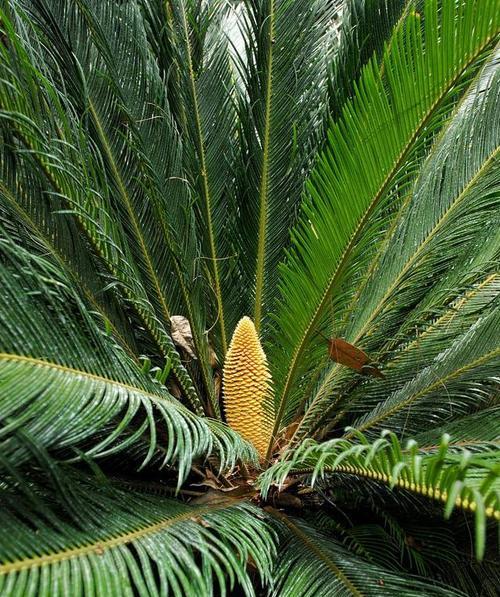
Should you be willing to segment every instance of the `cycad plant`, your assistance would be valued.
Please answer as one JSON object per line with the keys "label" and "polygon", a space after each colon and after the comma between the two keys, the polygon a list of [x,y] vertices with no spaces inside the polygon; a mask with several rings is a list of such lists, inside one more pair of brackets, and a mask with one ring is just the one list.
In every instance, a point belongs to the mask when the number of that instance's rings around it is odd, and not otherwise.
{"label": "cycad plant", "polygon": [[498,372],[500,315],[498,307],[500,83],[498,40],[500,13],[498,0],[244,0],[0,0],[0,595],[273,595],[279,597],[350,595],[496,595],[499,579],[495,526],[500,517]]}

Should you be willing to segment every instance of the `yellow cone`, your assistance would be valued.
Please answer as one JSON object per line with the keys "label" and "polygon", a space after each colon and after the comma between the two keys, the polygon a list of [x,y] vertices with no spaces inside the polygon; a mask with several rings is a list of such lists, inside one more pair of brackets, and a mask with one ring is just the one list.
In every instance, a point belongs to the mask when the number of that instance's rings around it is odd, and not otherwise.
{"label": "yellow cone", "polygon": [[271,436],[271,423],[264,409],[264,400],[271,395],[271,378],[267,365],[267,359],[260,342],[254,325],[250,318],[244,316],[239,322],[234,332],[226,357],[223,375],[223,391],[225,411],[228,424],[254,445],[261,458],[265,457]]}

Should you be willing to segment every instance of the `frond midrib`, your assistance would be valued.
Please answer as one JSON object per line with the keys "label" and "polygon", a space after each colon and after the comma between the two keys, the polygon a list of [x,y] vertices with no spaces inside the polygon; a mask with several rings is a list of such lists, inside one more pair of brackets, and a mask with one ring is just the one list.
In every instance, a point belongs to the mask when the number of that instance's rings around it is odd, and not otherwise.
{"label": "frond midrib", "polygon": [[[443,91],[422,118],[419,125],[400,154],[394,162],[394,165],[384,180],[369,206],[357,226],[333,274],[303,335],[301,340],[294,351],[282,393],[273,431],[273,437],[278,433],[285,407],[286,400],[292,384],[298,364],[306,343],[312,333],[327,300],[333,290],[335,285],[347,264],[348,259],[357,242],[366,222],[373,212],[380,198],[384,195],[396,173],[402,165],[413,145],[440,104],[449,91],[467,69],[490,44],[495,35],[490,35],[481,46],[473,55],[468,55],[468,60],[460,71],[454,74],[450,79],[447,84],[443,85]],[[272,443],[268,451],[268,458],[272,447]]]}
{"label": "frond midrib", "polygon": [[[442,386],[446,389],[446,383],[458,377],[464,373],[482,365],[500,354],[500,347],[485,354],[471,362],[463,366],[436,380],[431,384],[388,410],[377,417],[357,427],[358,431],[362,432],[369,429],[390,417],[423,396],[430,393],[437,388]],[[343,436],[347,439],[353,438],[355,434],[352,432]]]}
{"label": "frond midrib", "polygon": [[4,564],[0,564],[0,575],[7,574],[46,565],[51,565],[74,558],[78,558],[92,554],[101,555],[104,551],[133,542],[143,537],[157,533],[173,525],[188,519],[221,509],[227,508],[228,502],[222,503],[198,508],[188,512],[150,524],[137,530],[130,531],[117,536],[102,540],[97,540],[82,546],[57,552]]}
{"label": "frond midrib", "polygon": [[189,36],[185,6],[181,3],[182,24],[185,40],[187,56],[187,67],[191,94],[193,103],[194,117],[197,139],[197,144],[199,149],[200,171],[207,220],[206,225],[208,231],[208,235],[211,255],[212,268],[214,277],[215,291],[217,303],[222,350],[224,355],[227,351],[227,341],[224,311],[217,251],[212,217],[211,196],[206,159],[204,138],[200,114],[198,96],[192,59],[192,51]]}
{"label": "frond midrib", "polygon": [[307,534],[291,521],[288,516],[271,507],[267,507],[266,511],[279,520],[312,552],[314,553],[317,558],[323,561],[334,574],[345,586],[351,593],[354,597],[363,597],[363,593],[356,588],[355,586],[329,557],[315,544],[313,540],[308,537]]}
{"label": "frond midrib", "polygon": [[[471,179],[464,187],[460,193],[434,226],[424,240],[410,257],[387,290],[375,309],[372,312],[352,341],[352,345],[357,345],[366,333],[370,324],[383,307],[387,299],[396,288],[399,283],[411,266],[429,243],[441,228],[452,213],[471,189],[480,177],[492,164],[500,150],[500,148],[496,148],[484,161],[481,167]],[[321,396],[323,389],[330,383],[331,379],[340,366],[336,365],[321,384],[317,392],[317,396]],[[302,420],[305,420],[307,414],[312,408],[316,406],[317,401],[313,399]],[[298,434],[300,427],[300,423],[294,435],[294,437]],[[482,283],[486,284],[495,274]],[[379,357],[387,351],[385,350],[377,355]],[[466,302],[468,295],[462,299]],[[426,334],[430,331],[426,329]]]}
{"label": "frond midrib", "polygon": [[379,303],[356,336],[353,342],[355,344],[361,339],[366,332],[368,326],[378,314],[384,305],[386,300],[395,289],[401,280],[429,243],[446,222],[446,221],[461,202],[477,181],[491,165],[500,151],[498,146],[485,160],[482,166],[465,186],[457,197],[441,217],[434,227],[414,253],[410,257],[384,295]]}
{"label": "frond midrib", "polygon": [[161,396],[132,385],[82,370],[37,358],[28,356],[9,353],[0,353],[0,361],[26,363],[36,367],[42,367],[80,378],[84,378],[92,381],[116,387],[126,391],[149,399],[156,402],[164,402],[167,400]]}
{"label": "frond midrib", "polygon": [[269,49],[267,59],[267,74],[266,85],[264,125],[264,134],[262,160],[262,172],[259,191],[259,223],[256,268],[256,279],[255,302],[254,320],[257,333],[259,333],[262,314],[262,305],[264,286],[267,225],[269,169],[269,152],[271,129],[272,89],[273,45],[275,11],[274,4],[274,0],[270,0],[269,29]]}
{"label": "frond midrib", "polygon": [[[338,465],[334,467],[328,465],[323,467],[323,472],[337,473],[341,473],[369,479],[394,487],[408,491],[417,495],[421,495],[445,503],[448,501],[448,495],[446,491],[441,491],[438,486],[427,485],[424,483],[417,484],[403,479],[399,477],[395,479],[392,475],[388,475],[372,469],[364,468],[351,465]],[[458,496],[455,502],[455,506],[471,512],[475,512],[476,508],[473,502]],[[292,469],[289,474],[294,475],[309,475],[314,473],[316,469],[307,467],[303,468]],[[495,520],[500,520],[500,510],[492,508],[484,510],[486,517]]]}

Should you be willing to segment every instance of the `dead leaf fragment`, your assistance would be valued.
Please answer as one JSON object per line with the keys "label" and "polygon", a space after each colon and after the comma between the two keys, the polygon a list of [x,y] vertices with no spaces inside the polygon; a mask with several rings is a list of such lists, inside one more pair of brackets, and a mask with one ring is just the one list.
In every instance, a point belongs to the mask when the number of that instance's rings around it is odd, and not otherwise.
{"label": "dead leaf fragment", "polygon": [[209,362],[212,369],[215,369],[219,367],[219,361],[217,355],[215,351],[211,345],[209,345]]}
{"label": "dead leaf fragment", "polygon": [[193,350],[194,346],[192,333],[189,321],[183,315],[175,315],[170,317],[171,331],[171,336],[175,345],[181,348],[193,359],[197,359],[196,355]]}
{"label": "dead leaf fragment", "polygon": [[361,374],[375,377],[384,378],[382,373],[371,361],[368,355],[362,350],[340,338],[333,338],[328,341],[329,347],[329,356],[333,361],[346,366],[357,371]]}

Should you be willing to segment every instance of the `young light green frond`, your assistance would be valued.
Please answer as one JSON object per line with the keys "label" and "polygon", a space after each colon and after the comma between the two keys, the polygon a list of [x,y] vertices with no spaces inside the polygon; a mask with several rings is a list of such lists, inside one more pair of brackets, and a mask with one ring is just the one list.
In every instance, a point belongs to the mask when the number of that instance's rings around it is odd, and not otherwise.
{"label": "young light green frond", "polygon": [[317,142],[315,135],[323,123],[326,100],[325,86],[327,61],[331,54],[332,40],[331,21],[338,5],[336,1],[330,3],[314,0],[249,0],[246,4],[242,28],[246,46],[242,69],[245,89],[240,101],[240,140],[243,150],[241,172],[237,190],[241,207],[240,224],[242,243],[240,256],[243,263],[243,285],[252,289],[251,301],[255,325],[259,334],[263,323],[270,323],[267,315],[277,291],[277,265],[284,255],[284,250],[288,242],[290,225],[295,221],[305,174],[310,168]]}
{"label": "young light green frond", "polygon": [[[450,93],[454,94],[463,74],[492,44],[499,27],[495,2],[471,2],[455,4],[452,0],[445,0],[441,8],[435,0],[426,2],[423,27],[418,13],[410,12],[402,25],[397,28],[383,58],[384,71],[383,76],[374,61],[364,69],[355,98],[345,106],[342,118],[330,129],[328,146],[321,156],[309,182],[302,219],[292,235],[293,247],[282,270],[281,285],[282,297],[276,311],[276,336],[270,360],[274,364],[273,379],[283,380],[277,394],[275,432],[291,421],[301,400],[301,382],[324,352],[323,342],[316,336],[317,329],[324,329],[332,293],[341,289],[344,274],[355,246],[359,248],[367,220],[390,195],[392,186],[421,140],[428,135],[427,127]],[[428,72],[436,73],[431,79]]]}
{"label": "young light green frond", "polygon": [[[498,238],[492,238],[489,246],[477,247],[476,239],[490,223],[498,206],[499,181],[498,166],[500,131],[496,117],[500,106],[500,74],[496,68],[491,72],[488,64],[483,75],[461,104],[457,113],[433,148],[417,182],[408,208],[397,227],[386,251],[359,299],[355,317],[346,329],[346,334],[357,339],[367,334],[387,337],[392,333],[394,324],[402,321],[397,306],[404,303],[406,310],[428,291],[442,290],[437,283],[435,289],[422,280],[431,273],[437,280],[456,264],[465,275],[469,275],[469,264],[459,262],[469,246],[476,261],[484,253],[499,251]],[[399,299],[393,308],[389,307],[396,295]],[[378,315],[384,322],[374,325]],[[474,139],[474,148],[470,147],[471,135]]]}
{"label": "young light green frond", "polygon": [[358,441],[336,439],[320,444],[310,440],[304,441],[299,448],[286,454],[281,462],[277,463],[260,476],[261,490],[265,496],[273,484],[281,486],[289,475],[307,474],[312,476],[310,482],[313,487],[317,479],[331,473],[339,473],[376,481],[392,488],[397,488],[443,502],[445,506],[445,516],[449,517],[456,507],[473,513],[475,520],[475,541],[476,555],[479,560],[483,558],[486,539],[486,519],[500,520],[500,471],[498,466],[499,448],[493,449],[486,444],[483,451],[474,455],[464,447],[458,451],[450,445],[450,438],[447,434],[442,437],[439,446],[426,450],[419,450],[417,443],[411,439],[404,447],[393,433],[385,432],[371,444],[364,435],[356,430],[350,432]]}
{"label": "young light green frond", "polygon": [[280,554],[280,560],[276,572],[273,597],[329,597],[333,594],[344,597],[359,597],[365,595],[401,595],[418,597],[423,594],[431,596],[457,596],[463,594],[454,589],[410,575],[387,570],[353,554],[335,538],[324,534],[303,522],[288,517],[276,511],[271,512],[280,523],[280,537],[284,548]]}
{"label": "young light green frond", "polygon": [[52,264],[43,258],[29,253],[4,238],[0,244],[1,259],[0,274],[3,299],[0,311],[0,327],[4,331],[0,339],[0,419],[2,423],[0,434],[1,453],[11,463],[25,462],[31,455],[18,433],[20,429],[36,438],[44,449],[58,452],[77,449],[97,458],[133,450],[139,444],[145,443],[148,448],[142,460],[143,467],[161,447],[163,454],[162,464],[177,463],[179,484],[188,473],[194,458],[205,458],[211,453],[219,453],[222,466],[234,466],[237,459],[255,459],[255,451],[233,432],[219,423],[197,417],[169,395],[164,386],[171,364],[167,361],[156,382],[138,368],[94,322],[64,277]]}
{"label": "young light green frond", "polygon": [[[499,131],[494,122],[499,106],[500,77],[491,70],[494,59],[485,68],[434,145],[404,209],[400,211],[388,242],[380,245],[379,261],[352,300],[352,311],[346,323],[336,332],[355,345],[360,346],[381,363],[385,361],[387,382],[372,384],[374,392],[385,389],[380,396],[386,396],[392,383],[402,384],[431,362],[434,357],[477,319],[473,309],[488,303],[498,293],[498,283],[495,279],[495,262],[500,252],[500,236],[497,229],[489,225],[498,204],[498,178],[496,165],[499,141]],[[324,372],[307,405],[306,413],[297,436],[301,436],[314,426],[318,427],[338,403],[338,398],[331,399],[332,392],[342,393],[341,381],[345,374],[337,364],[331,364]],[[469,140],[472,134],[477,140],[474,150],[470,151]],[[421,338],[430,334],[433,342],[422,345]],[[407,371],[401,371],[401,359],[408,358]],[[366,392],[365,385],[353,397]],[[460,323],[450,329],[448,322]],[[442,311],[448,314],[436,317]]]}
{"label": "young light green frond", "polygon": [[53,487],[45,479],[20,482],[7,477],[0,490],[0,522],[2,529],[0,544],[0,593],[6,597],[28,593],[41,594],[50,587],[50,594],[79,596],[92,594],[112,596],[153,595],[167,594],[182,597],[189,595],[225,595],[238,588],[246,597],[255,595],[246,562],[251,560],[263,584],[269,583],[275,553],[275,534],[267,523],[265,514],[248,503],[231,501],[202,506],[190,506],[174,500],[129,489],[125,490],[117,484],[95,479],[80,472],[63,469],[54,474]]}

